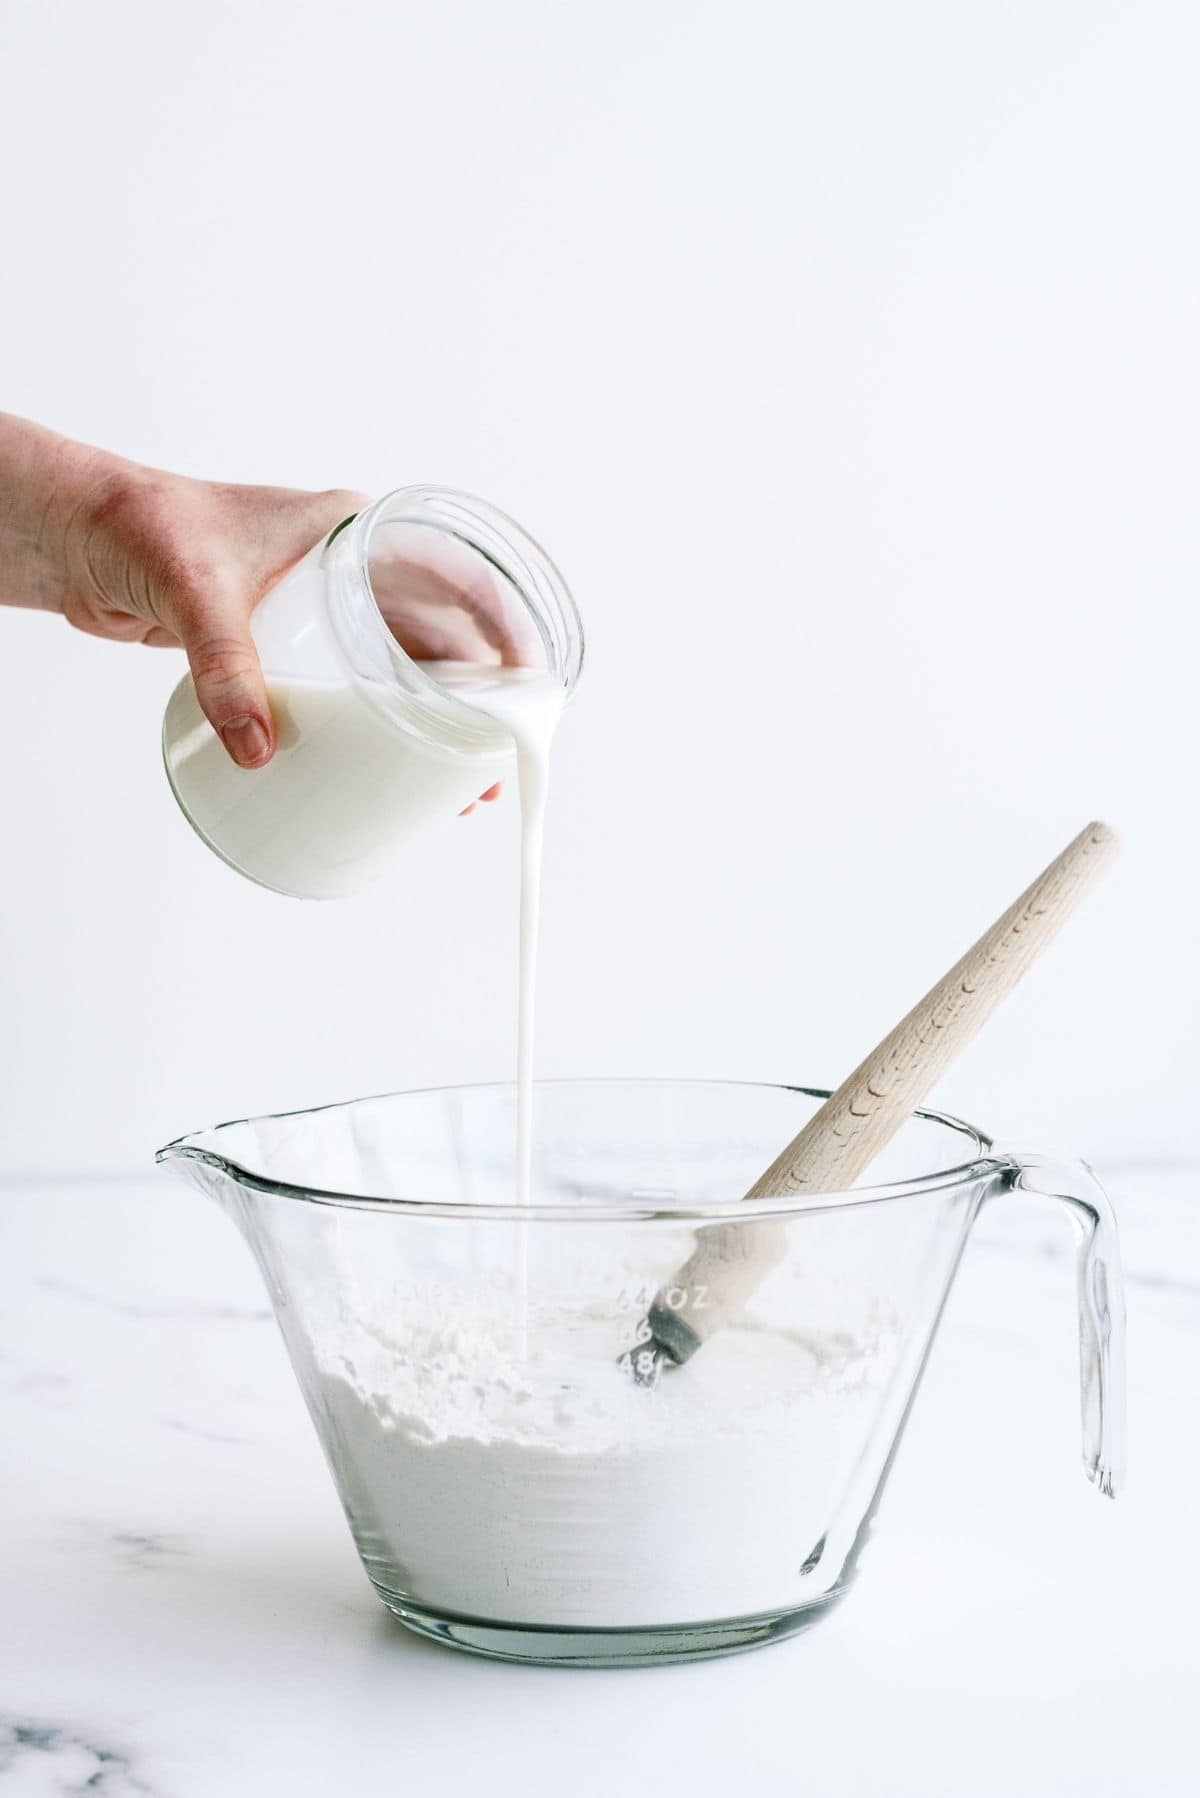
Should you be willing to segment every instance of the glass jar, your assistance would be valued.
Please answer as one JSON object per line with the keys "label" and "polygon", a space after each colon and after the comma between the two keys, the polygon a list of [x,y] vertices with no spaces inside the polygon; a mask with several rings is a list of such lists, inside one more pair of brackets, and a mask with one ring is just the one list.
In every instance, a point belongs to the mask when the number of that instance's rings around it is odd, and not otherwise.
{"label": "glass jar", "polygon": [[234,764],[201,711],[190,675],[182,680],[167,705],[162,750],[172,792],[199,837],[230,866],[265,887],[297,897],[332,898],[352,892],[380,875],[401,845],[428,825],[457,814],[509,770],[514,744],[506,728],[468,697],[479,683],[535,674],[549,677],[567,699],[576,685],[584,653],[581,621],[566,584],[546,553],[512,520],[483,500],[431,486],[395,490],[337,527],[280,580],[258,606],[251,622],[277,727],[277,752],[265,767],[247,771]]}

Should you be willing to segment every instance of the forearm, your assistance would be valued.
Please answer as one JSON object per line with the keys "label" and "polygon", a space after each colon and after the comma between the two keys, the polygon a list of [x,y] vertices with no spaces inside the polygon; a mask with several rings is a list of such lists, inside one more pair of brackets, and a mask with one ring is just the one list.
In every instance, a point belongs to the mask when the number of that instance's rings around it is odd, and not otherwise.
{"label": "forearm", "polygon": [[106,474],[122,464],[105,453],[74,442],[29,421],[0,412],[0,603],[61,612],[68,587],[68,552],[72,525]]}

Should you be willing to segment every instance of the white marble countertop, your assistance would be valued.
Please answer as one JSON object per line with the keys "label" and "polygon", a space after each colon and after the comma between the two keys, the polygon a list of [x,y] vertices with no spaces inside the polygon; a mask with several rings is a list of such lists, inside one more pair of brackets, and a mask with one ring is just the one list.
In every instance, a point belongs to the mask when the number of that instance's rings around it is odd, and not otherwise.
{"label": "white marble countertop", "polygon": [[81,1184],[48,1178],[0,1185],[0,1798],[91,1792],[99,1798],[247,1798],[403,1790],[604,1795],[654,1791],[920,1795],[1167,1794],[1200,1790],[1194,1625],[1199,1602],[1197,1392],[1200,1357],[1200,1170],[1132,1165],[1102,1170],[1121,1217],[1129,1314],[1130,1476],[1115,1504],[1091,1490],[1080,1471],[1069,1229],[1046,1204],[1018,1198],[986,1211],[967,1256],[854,1593],[806,1635],[728,1660],[623,1672],[545,1670],[486,1662],[416,1639],[389,1618],[366,1583],[249,1255],[218,1210],[163,1178]]}

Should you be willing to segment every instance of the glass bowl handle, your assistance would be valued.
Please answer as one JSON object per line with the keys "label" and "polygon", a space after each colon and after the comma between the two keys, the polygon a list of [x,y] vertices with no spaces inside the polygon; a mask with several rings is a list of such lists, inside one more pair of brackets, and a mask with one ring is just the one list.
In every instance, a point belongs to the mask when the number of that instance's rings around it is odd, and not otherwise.
{"label": "glass bowl handle", "polygon": [[1083,1460],[1089,1478],[1105,1496],[1114,1496],[1124,1483],[1126,1412],[1125,1377],[1125,1312],[1116,1222],[1111,1204],[1091,1169],[1084,1162],[1066,1163],[1046,1157],[1021,1153],[1010,1156],[1012,1189],[1055,1199],[1066,1207],[1075,1229],[1079,1335]]}

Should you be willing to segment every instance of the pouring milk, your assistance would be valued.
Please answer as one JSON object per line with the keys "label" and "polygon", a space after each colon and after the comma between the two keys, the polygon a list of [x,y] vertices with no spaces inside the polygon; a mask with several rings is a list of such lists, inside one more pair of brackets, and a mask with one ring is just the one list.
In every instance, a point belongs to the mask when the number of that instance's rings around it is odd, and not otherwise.
{"label": "pouring milk", "polygon": [[228,864],[260,884],[298,897],[327,898],[349,893],[377,878],[418,830],[457,813],[511,769],[514,749],[521,811],[521,879],[518,1001],[516,1198],[524,1204],[531,1196],[534,1005],[543,830],[551,739],[582,665],[582,630],[572,598],[554,565],[518,525],[480,500],[440,490],[416,487],[389,494],[318,544],[260,603],[252,623],[277,727],[278,745],[270,764],[253,771],[235,766],[201,713],[190,677],[185,677],[168,703],[163,732],[164,759],[174,795],[198,834]]}
{"label": "pouring milk", "polygon": [[521,821],[518,983],[517,1111],[517,1203],[528,1204],[531,1198],[535,997],[545,814],[548,792],[551,742],[565,702],[562,687],[549,675],[524,668],[480,667],[470,663],[426,664],[426,672],[444,688],[456,692],[507,729],[515,748]]}

